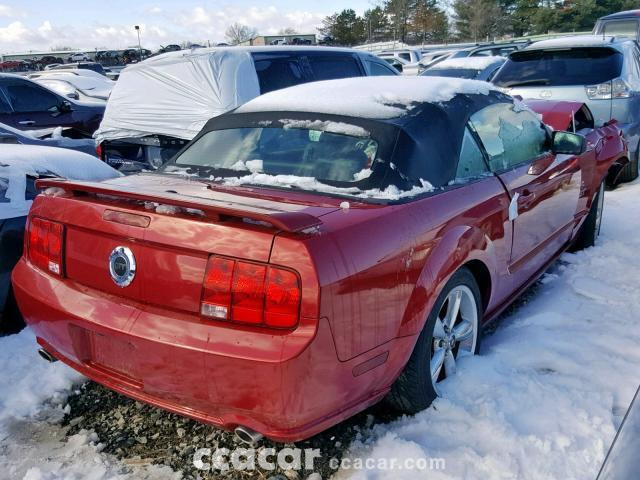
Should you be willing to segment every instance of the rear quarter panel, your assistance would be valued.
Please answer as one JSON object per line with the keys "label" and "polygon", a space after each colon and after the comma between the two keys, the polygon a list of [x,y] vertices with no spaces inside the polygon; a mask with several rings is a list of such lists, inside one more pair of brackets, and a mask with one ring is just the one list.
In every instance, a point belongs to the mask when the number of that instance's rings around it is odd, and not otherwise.
{"label": "rear quarter panel", "polygon": [[480,260],[489,269],[492,280],[489,292],[488,308],[505,297],[513,289],[499,280],[505,276],[511,245],[511,228],[506,215],[509,200],[499,180],[492,176],[432,196],[401,205],[344,209],[324,217],[325,231],[308,241],[308,247],[316,264],[321,293],[320,316],[329,318],[339,360],[347,360],[374,348],[397,337],[415,335],[420,332],[427,315],[444,284],[457,269],[470,260]]}

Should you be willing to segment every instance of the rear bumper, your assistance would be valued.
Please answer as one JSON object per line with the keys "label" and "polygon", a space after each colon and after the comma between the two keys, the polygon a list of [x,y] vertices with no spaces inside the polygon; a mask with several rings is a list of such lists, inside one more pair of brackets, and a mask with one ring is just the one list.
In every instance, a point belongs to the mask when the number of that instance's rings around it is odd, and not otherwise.
{"label": "rear bumper", "polygon": [[[402,367],[407,349],[411,350],[414,339],[409,337],[391,342],[348,362],[338,361],[327,319],[305,324],[287,335],[274,335],[213,325],[196,318],[129,302],[68,281],[61,281],[39,271],[22,258],[12,273],[15,294],[26,321],[36,334],[39,344],[63,362],[95,381],[128,396],[170,411],[227,429],[243,424],[274,440],[287,442],[305,439],[343,420],[381,399]],[[375,360],[386,354],[386,362]]]}

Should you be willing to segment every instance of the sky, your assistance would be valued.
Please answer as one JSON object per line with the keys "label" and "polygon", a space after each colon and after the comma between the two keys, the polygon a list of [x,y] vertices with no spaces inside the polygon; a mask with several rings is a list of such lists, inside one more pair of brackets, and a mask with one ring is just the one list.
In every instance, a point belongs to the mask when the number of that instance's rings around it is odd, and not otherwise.
{"label": "sky", "polygon": [[351,8],[360,14],[375,5],[376,0],[349,0],[348,4],[339,0],[273,0],[269,1],[249,0],[224,1],[158,0],[149,2],[132,0],[48,0],[0,0],[0,53],[6,53],[43,50],[47,51],[55,47],[73,47],[81,50],[114,49],[138,45],[134,25],[140,25],[142,47],[155,49],[162,45],[187,41],[213,44],[224,40],[224,32],[231,23],[238,22],[256,28],[260,34],[276,34],[280,29],[290,27],[301,33],[314,33],[324,17],[345,8]]}

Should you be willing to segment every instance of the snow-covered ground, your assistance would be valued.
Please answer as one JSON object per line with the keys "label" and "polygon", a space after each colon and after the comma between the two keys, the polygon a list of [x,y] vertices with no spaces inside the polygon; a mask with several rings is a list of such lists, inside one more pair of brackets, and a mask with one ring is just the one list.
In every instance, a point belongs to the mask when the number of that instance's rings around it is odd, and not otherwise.
{"label": "snow-covered ground", "polygon": [[[456,377],[446,380],[441,389],[443,394],[428,411],[373,428],[369,436],[350,445],[347,458],[372,458],[376,460],[433,458],[445,460],[444,470],[345,470],[334,475],[338,479],[515,479],[594,479],[640,380],[640,215],[636,212],[640,199],[640,180],[607,193],[601,239],[596,247],[576,254],[566,254],[545,276],[536,292],[514,313],[503,320],[496,332],[485,337],[481,356],[460,360]],[[181,475],[158,466],[138,466],[101,453],[100,440],[91,432],[84,432],[65,440],[64,430],[56,424],[65,411],[65,396],[83,379],[60,363],[48,364],[37,356],[33,335],[27,331],[0,340],[0,478],[38,480],[174,479]]]}
{"label": "snow-covered ground", "polygon": [[351,446],[351,457],[382,459],[432,458],[445,460],[445,470],[403,471],[364,470],[339,473],[338,478],[373,479],[515,479],[595,479],[609,447],[640,382],[640,202],[640,184],[638,180],[605,195],[605,208],[601,236],[596,247],[574,254],[567,254],[543,277],[541,287],[527,303],[504,321],[494,334],[485,337],[480,356],[465,359],[458,366],[457,377],[445,381],[441,388],[443,397],[436,400],[433,407],[415,416],[375,427],[372,436]]}

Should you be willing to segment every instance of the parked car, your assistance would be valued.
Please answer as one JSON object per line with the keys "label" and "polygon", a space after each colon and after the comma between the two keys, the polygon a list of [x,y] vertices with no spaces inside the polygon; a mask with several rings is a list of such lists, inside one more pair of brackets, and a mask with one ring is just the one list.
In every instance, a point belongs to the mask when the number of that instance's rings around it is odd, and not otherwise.
{"label": "parked car", "polygon": [[408,48],[404,49],[399,49],[387,50],[381,51],[378,55],[383,58],[386,57],[390,57],[397,58],[403,60],[406,64],[411,64],[419,62],[422,57],[422,51],[418,48]]}
{"label": "parked car", "polygon": [[[153,57],[139,64],[130,65],[123,71],[110,96],[104,118],[96,135],[102,158],[113,167],[129,173],[158,167],[168,160],[199,132],[208,119],[228,111],[261,94],[293,85],[318,80],[369,75],[397,75],[396,71],[374,55],[366,52],[348,49],[309,47],[221,47],[208,49],[184,50]],[[181,78],[181,83],[176,85],[175,78]]]}
{"label": "parked car", "polygon": [[593,32],[594,35],[605,36],[627,37],[637,41],[640,40],[640,10],[630,10],[615,13],[599,18],[595,25]]}
{"label": "parked car", "polygon": [[640,458],[637,453],[640,449],[640,388],[636,393],[632,402],[626,414],[598,475],[597,480],[626,480],[635,478],[640,470]]}
{"label": "parked car", "polygon": [[68,61],[69,63],[80,62],[86,62],[90,61],[90,57],[85,53],[81,52],[78,52],[73,54],[68,57]]}
{"label": "parked car", "polygon": [[484,43],[473,46],[460,49],[454,52],[450,58],[458,58],[482,56],[500,56],[507,57],[512,53],[520,50],[528,46],[532,42],[528,41],[521,41],[517,42],[494,42]]}
{"label": "parked car", "polygon": [[104,103],[92,103],[80,102],[58,94],[39,84],[24,77],[10,74],[0,74],[0,122],[21,130],[30,130],[61,126],[72,127],[82,132],[87,136],[91,136],[98,127],[102,118],[105,108]]}
{"label": "parked car", "polygon": [[114,81],[105,76],[90,70],[75,69],[77,70],[57,70],[46,72],[40,72],[28,75],[29,78],[64,96],[77,100],[88,101],[106,101],[109,97],[114,85]]}
{"label": "parked car", "polygon": [[380,53],[376,55],[384,60],[395,68],[404,75],[417,75],[419,72],[419,62],[411,62],[396,54],[392,53]]}
{"label": "parked car", "polygon": [[94,156],[96,156],[94,140],[90,138],[83,138],[82,134],[71,128],[63,127],[48,128],[36,130],[26,131],[19,130],[4,124],[0,123],[0,144],[13,144],[34,145],[65,148],[78,151]]}
{"label": "parked car", "polygon": [[638,156],[640,149],[640,51],[636,41],[600,36],[576,36],[537,42],[520,51],[511,54],[508,60],[492,79],[493,83],[513,95],[529,98],[570,100],[585,103],[593,113],[596,125],[601,125],[613,119],[617,120],[629,143],[630,161],[620,176],[620,181],[630,181],[638,177]]}
{"label": "parked car", "polygon": [[10,286],[10,273],[22,254],[23,248],[26,216],[37,193],[34,183],[38,178],[62,177],[81,180],[101,180],[119,176],[118,172],[109,167],[95,157],[76,151],[48,146],[18,145],[3,144],[0,149],[0,250],[2,254],[0,258],[0,333],[14,332],[22,329],[23,323]]}
{"label": "parked car", "polygon": [[438,76],[460,78],[481,80],[482,81],[490,81],[498,70],[506,60],[503,56],[478,56],[476,57],[454,58],[450,58],[439,63],[423,71],[420,75],[427,76]]}
{"label": "parked car", "polygon": [[44,69],[47,66],[53,64],[63,64],[64,62],[62,58],[53,56],[51,55],[46,55],[35,61],[36,66],[40,69]]}
{"label": "parked car", "polygon": [[90,70],[96,72],[100,74],[105,75],[105,71],[103,66],[99,63],[95,62],[80,62],[76,63],[71,63],[53,66],[50,70],[71,70],[75,69]]}
{"label": "parked car", "polygon": [[254,439],[263,434],[276,441],[297,441],[313,435],[383,399],[408,414],[423,410],[434,400],[443,380],[455,374],[458,359],[478,352],[483,326],[498,315],[569,246],[592,246],[600,229],[604,189],[595,158],[581,135],[549,130],[536,115],[485,82],[434,77],[343,79],[299,85],[260,96],[233,111],[213,118],[187,147],[155,173],[138,174],[98,183],[48,180],[36,184],[46,192],[35,200],[28,219],[27,250],[12,273],[17,302],[47,359],[59,359],[94,380],[138,400],[237,432],[239,438]]}

